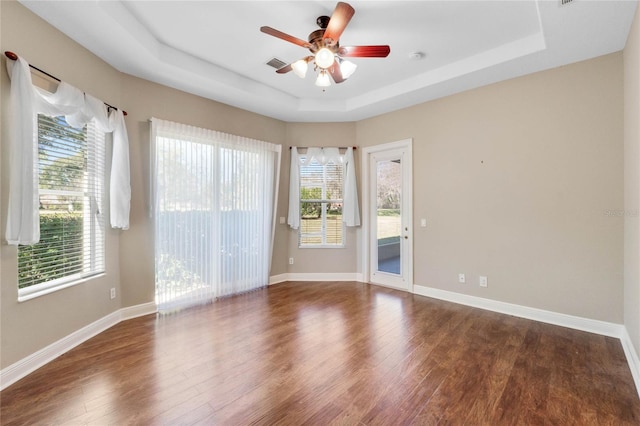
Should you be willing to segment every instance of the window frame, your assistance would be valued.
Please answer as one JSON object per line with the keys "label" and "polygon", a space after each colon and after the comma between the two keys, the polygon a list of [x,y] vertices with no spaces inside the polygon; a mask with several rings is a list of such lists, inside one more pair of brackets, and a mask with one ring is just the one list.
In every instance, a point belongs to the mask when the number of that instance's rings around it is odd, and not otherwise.
{"label": "window frame", "polygon": [[[85,127],[83,132],[85,139],[87,160],[83,173],[83,188],[78,190],[56,189],[43,189],[38,183],[38,197],[45,195],[80,196],[83,201],[82,247],[82,265],[80,271],[74,271],[66,275],[25,287],[19,289],[20,281],[19,249],[22,245],[18,246],[16,264],[17,270],[18,302],[28,300],[89,281],[106,273],[106,217],[103,213],[106,199],[106,153],[105,134],[97,128],[95,120],[91,120]],[[36,125],[38,137],[38,148],[40,144],[40,114],[36,114],[34,118]],[[90,180],[97,186],[96,192],[91,190]],[[40,171],[41,163],[38,155],[36,169]]]}
{"label": "window frame", "polygon": [[[344,206],[344,197],[333,199],[328,199],[326,195],[327,193],[329,174],[326,166],[333,165],[340,167],[341,183],[341,194],[344,195],[345,171],[344,164],[330,161],[323,165],[318,162],[314,159],[306,165],[299,164],[300,175],[300,180],[299,184],[300,190],[300,196],[298,201],[300,205],[300,225],[298,231],[298,248],[308,249],[306,248],[322,248],[337,249],[346,247],[346,226],[343,220],[340,220],[341,230],[341,242],[338,244],[331,244],[327,243],[328,238],[327,233],[327,218],[330,204],[339,203]],[[303,167],[309,167],[313,165],[322,167],[322,176],[321,199],[303,199],[302,194],[304,186],[302,184],[303,174]],[[320,233],[303,233],[303,210],[302,203],[319,203],[321,206],[321,229]],[[322,242],[319,244],[303,244],[302,240],[304,236],[311,236],[315,237],[320,236]],[[301,158],[305,158],[305,155],[300,155]]]}

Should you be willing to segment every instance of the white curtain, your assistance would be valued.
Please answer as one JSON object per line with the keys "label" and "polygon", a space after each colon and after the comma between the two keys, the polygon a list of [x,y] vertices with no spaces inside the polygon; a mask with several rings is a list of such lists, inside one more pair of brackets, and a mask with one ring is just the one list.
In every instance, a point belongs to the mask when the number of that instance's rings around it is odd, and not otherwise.
{"label": "white curtain", "polygon": [[268,285],[274,229],[281,146],[255,140],[153,118],[152,123],[153,196],[155,233],[156,302],[159,310],[166,312],[193,305],[207,303],[215,298],[251,290]]}
{"label": "white curtain", "polygon": [[103,102],[64,82],[60,83],[55,93],[51,94],[33,86],[29,65],[25,60],[19,57],[16,61],[7,61],[8,72],[11,79],[11,87],[9,97],[9,110],[11,162],[9,194],[9,207],[7,221],[6,238],[9,244],[36,244],[40,238],[39,219],[38,176],[37,164],[38,153],[37,114],[44,114],[50,116],[64,116],[69,124],[75,127],[83,127],[88,121],[95,119],[99,130],[106,132],[113,132],[113,149],[110,182],[110,217],[112,228],[128,229],[129,223],[130,195],[130,183],[128,138],[122,111],[116,109],[109,112]]}
{"label": "white curtain", "polygon": [[354,156],[352,147],[348,147],[343,155],[341,155],[338,148],[332,147],[308,147],[304,156],[300,156],[296,147],[291,147],[291,154],[289,192],[288,225],[294,229],[298,229],[300,225],[300,167],[309,164],[313,159],[323,165],[332,162],[343,165],[344,181],[342,219],[346,226],[360,226],[360,216],[357,192],[357,185],[356,181]]}

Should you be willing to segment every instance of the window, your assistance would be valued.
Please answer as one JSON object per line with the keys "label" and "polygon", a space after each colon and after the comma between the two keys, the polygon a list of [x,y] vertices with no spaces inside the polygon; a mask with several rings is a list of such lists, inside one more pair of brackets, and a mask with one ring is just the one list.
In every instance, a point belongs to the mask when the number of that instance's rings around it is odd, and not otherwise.
{"label": "window", "polygon": [[105,271],[105,252],[104,248],[105,230],[103,211],[104,177],[104,133],[97,131],[92,121],[81,129],[72,127],[61,117],[38,116],[38,156],[40,240],[37,244],[18,247],[18,278],[19,296],[25,296],[70,283]]}
{"label": "window", "polygon": [[309,163],[300,166],[300,214],[299,247],[344,247],[344,226],[342,218],[343,202],[343,167],[342,163],[329,162],[323,165],[313,158]]}

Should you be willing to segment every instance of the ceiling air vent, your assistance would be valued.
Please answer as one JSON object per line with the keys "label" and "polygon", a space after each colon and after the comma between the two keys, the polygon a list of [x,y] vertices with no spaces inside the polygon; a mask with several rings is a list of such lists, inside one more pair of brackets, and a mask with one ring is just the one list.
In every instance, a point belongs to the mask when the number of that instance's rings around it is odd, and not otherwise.
{"label": "ceiling air vent", "polygon": [[561,6],[565,6],[571,3],[576,0],[559,0],[559,5]]}
{"label": "ceiling air vent", "polygon": [[[276,69],[279,69],[287,65],[287,63],[275,57],[265,63],[268,65]],[[565,1],[567,0],[562,0]]]}

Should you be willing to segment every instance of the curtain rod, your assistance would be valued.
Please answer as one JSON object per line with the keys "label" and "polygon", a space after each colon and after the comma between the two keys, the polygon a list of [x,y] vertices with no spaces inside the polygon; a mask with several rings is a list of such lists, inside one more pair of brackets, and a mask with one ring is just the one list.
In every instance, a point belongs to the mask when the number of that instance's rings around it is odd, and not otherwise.
{"label": "curtain rod", "polygon": [[[33,65],[29,64],[30,68],[31,68],[57,81],[57,82],[61,82],[61,80],[60,79],[37,67]],[[9,51],[5,51],[5,56],[10,59],[14,61],[18,59],[18,55],[13,52]],[[109,108],[114,109],[118,109],[118,108],[111,105],[106,102],[103,103]],[[127,116],[127,112],[123,110],[123,115]]]}
{"label": "curtain rod", "polygon": [[[343,149],[347,149],[350,147],[322,147],[325,148],[334,148]],[[303,149],[308,149],[309,147],[300,146],[296,146],[296,148]],[[355,146],[352,147],[354,150],[358,148]],[[293,147],[294,146],[290,146],[289,149],[291,150]]]}

